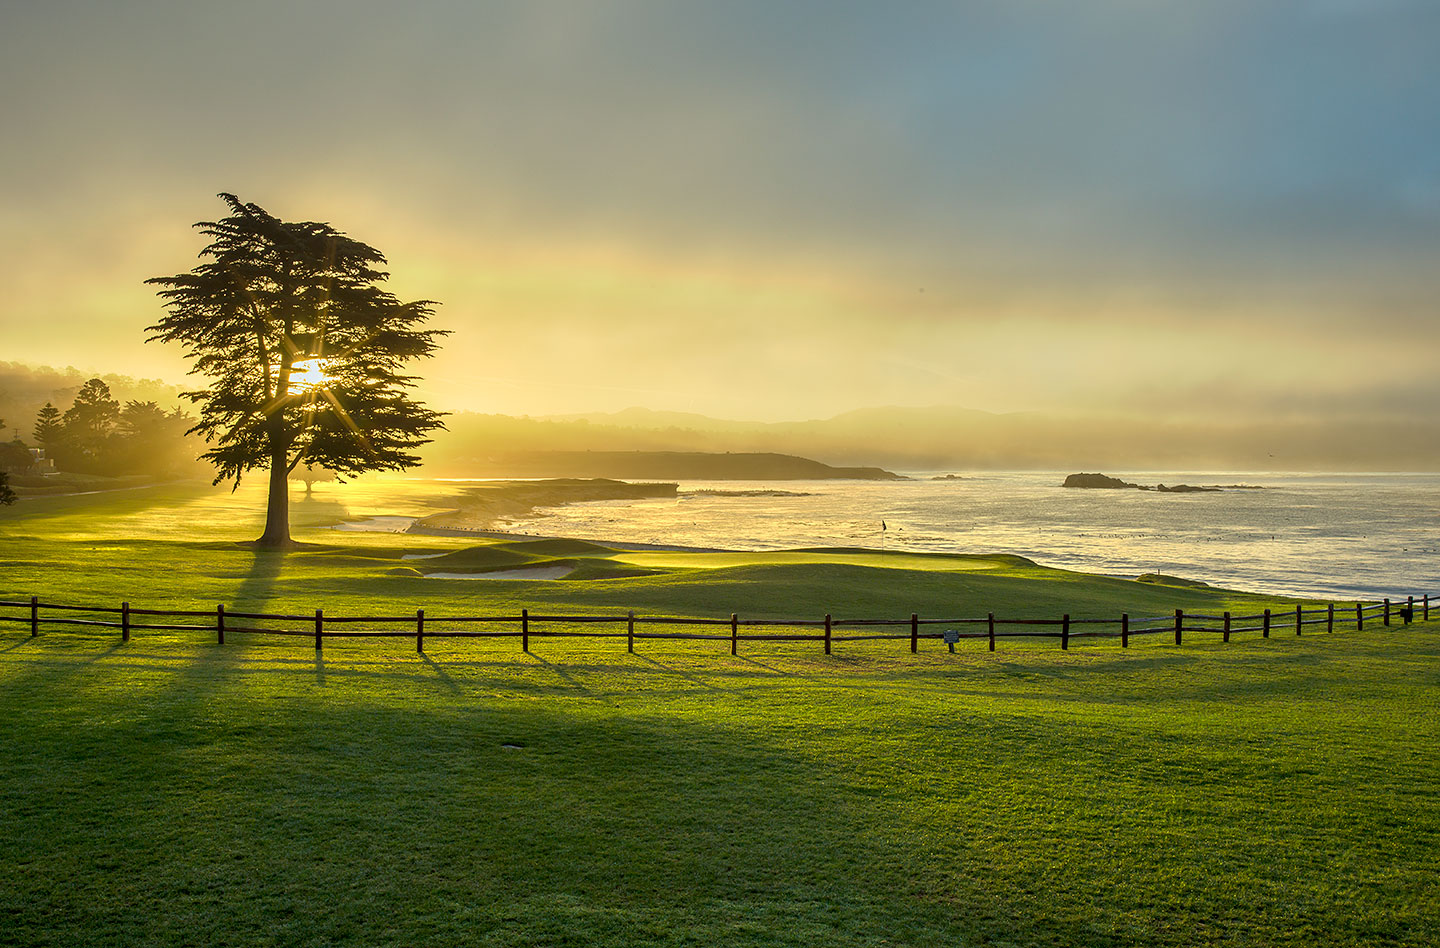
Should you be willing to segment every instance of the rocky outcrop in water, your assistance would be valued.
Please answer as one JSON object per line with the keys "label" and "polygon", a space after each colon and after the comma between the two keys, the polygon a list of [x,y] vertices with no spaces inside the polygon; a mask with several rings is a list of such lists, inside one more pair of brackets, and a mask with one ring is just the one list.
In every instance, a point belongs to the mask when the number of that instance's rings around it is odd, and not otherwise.
{"label": "rocky outcrop in water", "polygon": [[1099,473],[1077,473],[1067,476],[1062,486],[1069,488],[1104,489],[1143,489],[1141,486]]}
{"label": "rocky outcrop in water", "polygon": [[1220,492],[1223,488],[1216,486],[1200,486],[1182,485],[1168,486],[1161,484],[1153,486],[1137,484],[1099,473],[1078,473],[1067,476],[1062,486],[1069,488],[1096,489],[1131,489],[1169,493]]}

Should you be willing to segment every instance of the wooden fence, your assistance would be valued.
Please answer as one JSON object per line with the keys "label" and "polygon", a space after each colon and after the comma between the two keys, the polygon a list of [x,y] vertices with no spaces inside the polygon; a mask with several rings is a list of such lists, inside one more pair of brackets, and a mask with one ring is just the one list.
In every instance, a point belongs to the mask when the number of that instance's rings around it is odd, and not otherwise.
{"label": "wooden fence", "polygon": [[124,643],[137,631],[190,631],[211,633],[222,646],[228,634],[312,637],[317,653],[329,638],[395,637],[414,638],[417,652],[424,652],[426,638],[520,638],[522,651],[529,652],[531,638],[560,637],[626,638],[629,652],[634,652],[636,640],[653,639],[729,641],[732,656],[741,642],[820,641],[829,655],[835,642],[908,639],[912,654],[922,640],[942,640],[953,646],[960,639],[986,639],[991,652],[998,638],[1055,638],[1065,650],[1073,639],[1116,638],[1127,648],[1132,637],[1173,634],[1176,646],[1182,644],[1185,635],[1219,635],[1228,643],[1233,634],[1259,632],[1265,636],[1321,625],[1330,633],[1341,623],[1363,631],[1367,622],[1390,626],[1395,620],[1407,625],[1415,618],[1430,620],[1430,595],[1395,601],[1271,609],[1251,615],[1185,613],[1182,609],[1160,617],[1074,618],[1067,614],[1057,619],[997,618],[993,612],[982,618],[921,618],[917,613],[901,619],[760,619],[642,616],[631,611],[621,615],[558,615],[521,613],[501,616],[427,615],[423,608],[400,616],[326,616],[320,608],[312,614],[268,614],[229,610],[222,604],[211,610],[172,610],[79,605],[27,600],[0,600],[0,622],[28,625],[31,637],[39,635],[42,626],[117,628]]}

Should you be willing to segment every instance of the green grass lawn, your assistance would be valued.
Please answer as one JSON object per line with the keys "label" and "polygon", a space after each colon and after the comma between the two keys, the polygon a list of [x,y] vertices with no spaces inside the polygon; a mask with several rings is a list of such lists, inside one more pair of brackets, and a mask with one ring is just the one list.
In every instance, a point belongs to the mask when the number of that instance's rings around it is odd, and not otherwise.
{"label": "green grass lawn", "polygon": [[[236,545],[259,534],[263,515],[262,485],[247,485],[237,494],[184,485],[104,495],[26,499],[14,508],[0,508],[0,531],[8,556],[0,577],[0,599],[39,595],[48,601],[160,608],[212,608],[218,603],[251,611],[309,612],[319,607],[336,616],[425,608],[429,614],[513,614],[523,607],[571,613],[622,612],[719,617],[821,619],[826,613],[854,618],[963,617],[1057,618],[1066,612],[1078,617],[1159,616],[1179,609],[1211,613],[1293,608],[1296,601],[1217,589],[1157,585],[1041,567],[1018,557],[999,555],[934,555],[864,551],[800,551],[780,553],[625,553],[575,541],[481,542],[467,538],[337,532],[324,527],[337,521],[384,514],[422,514],[443,506],[443,500],[415,487],[358,484],[292,503],[295,538],[315,546],[293,554],[259,552]],[[566,580],[444,580],[423,577],[423,570],[475,573],[558,563],[577,568]],[[445,554],[438,559],[404,560],[406,555]]]}
{"label": "green grass lawn", "polygon": [[[1404,627],[1144,648],[964,645],[953,656],[932,642],[913,657],[902,643],[846,643],[827,657],[813,644],[753,643],[732,659],[725,643],[644,642],[632,656],[613,640],[542,639],[524,656],[513,640],[431,640],[422,656],[408,640],[329,641],[322,656],[305,640],[144,632],[124,646],[110,632],[0,628],[0,945],[1433,945],[1440,941],[1440,727],[1440,621]],[[127,495],[45,499],[0,514],[0,595],[159,605],[325,606],[328,615],[409,607],[474,611],[534,605],[800,616],[830,611],[1042,614],[1240,607],[1260,601],[1237,593],[1151,586],[993,560],[850,562],[804,553],[785,561],[634,564],[653,575],[576,581],[444,581],[391,573],[404,551],[484,558],[464,540],[296,532],[332,547],[277,557],[234,546],[257,530],[241,498],[180,487]]]}

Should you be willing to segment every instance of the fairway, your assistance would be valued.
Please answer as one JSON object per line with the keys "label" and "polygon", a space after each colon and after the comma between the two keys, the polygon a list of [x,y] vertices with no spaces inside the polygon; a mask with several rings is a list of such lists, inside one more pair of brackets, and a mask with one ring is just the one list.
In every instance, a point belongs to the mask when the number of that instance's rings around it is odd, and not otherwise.
{"label": "fairway", "polygon": [[[13,508],[0,508],[0,530],[8,556],[0,575],[0,598],[115,606],[127,601],[137,608],[213,609],[217,603],[251,611],[313,612],[318,607],[333,616],[391,614],[425,608],[428,614],[517,614],[521,608],[569,614],[637,612],[656,615],[819,620],[827,614],[852,618],[983,617],[990,611],[1005,618],[1163,616],[1178,609],[1209,614],[1293,608],[1297,600],[1214,588],[1165,586],[1044,567],[1020,557],[1001,554],[924,554],[853,550],[806,550],[771,553],[630,552],[573,540],[502,539],[336,531],[327,527],[343,521],[444,510],[455,488],[438,483],[389,482],[358,483],[293,501],[294,536],[308,546],[286,555],[242,546],[260,532],[264,485],[249,482],[236,493],[191,484],[77,497],[30,498]],[[425,573],[504,574],[520,568],[566,572],[565,579],[496,579],[483,582],[426,577]]]}
{"label": "fairway", "polygon": [[6,633],[0,646],[0,808],[0,919],[9,944],[920,945],[1427,945],[1440,937],[1434,855],[1440,828],[1435,628],[1391,631],[1160,650],[831,656],[781,646],[756,659],[677,647],[628,656],[596,644],[542,643],[531,657],[474,642],[434,644],[425,655],[375,642],[331,646],[324,655],[278,645],[197,645],[172,637],[119,645],[112,638]]}
{"label": "fairway", "polygon": [[[954,655],[938,642],[841,642],[829,657],[815,643],[693,642],[548,639],[531,641],[429,638],[421,655],[410,640],[328,638],[322,654],[304,639],[139,630],[123,645],[112,628],[0,626],[0,942],[31,945],[1238,945],[1430,945],[1440,937],[1434,857],[1440,838],[1439,621],[1313,635],[1153,638],[1142,649],[1097,642],[1063,652],[1051,641],[962,642]],[[548,610],[582,614],[634,608],[675,615],[968,614],[1079,615],[1252,608],[1277,601],[1219,589],[1163,586],[1044,568],[1021,558],[813,550],[774,554],[631,553],[580,542],[337,533],[322,527],[339,519],[436,509],[434,499],[370,490],[296,504],[302,551],[265,554],[238,544],[256,529],[252,497],[185,486],[25,502],[0,514],[5,549],[0,598],[182,608],[228,603],[271,612],[324,608],[327,615]],[[569,563],[567,580],[439,580],[417,569],[469,573]]]}

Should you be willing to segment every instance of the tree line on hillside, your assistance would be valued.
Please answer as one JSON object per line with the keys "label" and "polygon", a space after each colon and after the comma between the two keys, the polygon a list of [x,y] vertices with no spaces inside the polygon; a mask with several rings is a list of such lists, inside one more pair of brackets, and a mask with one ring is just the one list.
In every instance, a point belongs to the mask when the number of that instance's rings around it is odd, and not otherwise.
{"label": "tree line on hillside", "polygon": [[[81,387],[70,406],[62,410],[49,401],[37,413],[31,433],[33,443],[57,471],[114,476],[124,475],[181,476],[198,470],[191,447],[184,442],[184,435],[196,420],[178,408],[168,411],[153,401],[132,400],[121,405],[101,378],[92,378]],[[0,469],[11,474],[24,474],[41,465],[36,452],[17,434],[14,440],[0,445]]]}

